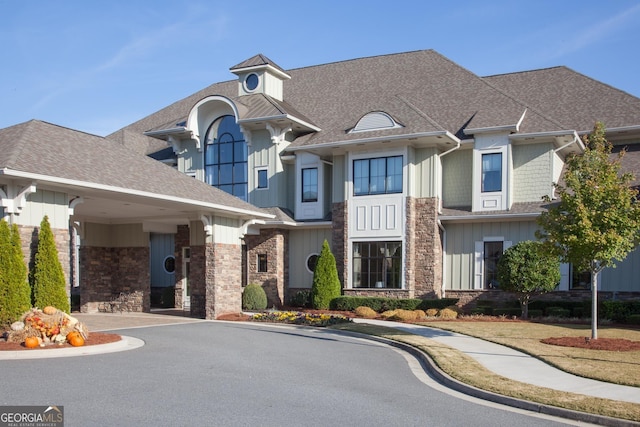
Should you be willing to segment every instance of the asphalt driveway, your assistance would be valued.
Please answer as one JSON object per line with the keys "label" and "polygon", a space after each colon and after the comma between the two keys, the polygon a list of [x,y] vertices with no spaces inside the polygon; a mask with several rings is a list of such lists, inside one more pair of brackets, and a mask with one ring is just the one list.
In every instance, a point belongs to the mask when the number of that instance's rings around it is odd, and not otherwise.
{"label": "asphalt driveway", "polygon": [[410,364],[403,353],[385,345],[336,333],[331,330],[247,323],[198,321],[121,330],[117,332],[144,340],[145,346],[128,351],[79,357],[32,360],[6,360],[1,362],[0,405],[64,405],[65,426],[241,426],[249,425],[276,426],[286,425],[325,426],[343,425],[356,426],[461,426],[543,426],[564,425],[538,416],[458,397],[426,385],[429,381],[416,363]]}

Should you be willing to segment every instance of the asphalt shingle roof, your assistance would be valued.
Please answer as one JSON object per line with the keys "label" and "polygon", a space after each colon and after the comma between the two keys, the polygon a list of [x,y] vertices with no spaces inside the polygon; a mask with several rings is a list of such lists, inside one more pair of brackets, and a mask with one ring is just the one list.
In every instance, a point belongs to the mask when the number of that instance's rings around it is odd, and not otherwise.
{"label": "asphalt shingle roof", "polygon": [[[240,119],[273,115],[285,112],[308,121],[322,130],[296,138],[291,147],[349,141],[363,138],[433,132],[446,130],[462,139],[469,138],[463,130],[515,125],[524,116],[519,132],[526,133],[568,130],[590,131],[596,120],[603,120],[608,128],[640,124],[640,99],[563,67],[486,77],[479,77],[431,49],[411,52],[356,59],[295,69],[286,72],[292,79],[283,82],[283,103],[254,95],[238,97],[237,81],[233,80],[214,84],[126,127],[130,131],[141,133],[151,130],[167,129],[186,119],[191,109],[199,100],[212,95],[224,96],[247,108],[242,109]],[[362,133],[348,133],[362,116],[372,111],[383,111],[391,115],[403,127]],[[276,67],[275,63],[262,55],[258,55],[232,68],[268,64]]]}
{"label": "asphalt shingle roof", "polygon": [[169,196],[201,202],[212,203],[246,211],[254,212],[260,216],[268,215],[266,212],[227,193],[195,179],[112,140],[36,120],[26,122],[0,130],[0,169],[6,169],[94,184],[120,188],[124,193],[133,190],[151,193],[160,196]]}

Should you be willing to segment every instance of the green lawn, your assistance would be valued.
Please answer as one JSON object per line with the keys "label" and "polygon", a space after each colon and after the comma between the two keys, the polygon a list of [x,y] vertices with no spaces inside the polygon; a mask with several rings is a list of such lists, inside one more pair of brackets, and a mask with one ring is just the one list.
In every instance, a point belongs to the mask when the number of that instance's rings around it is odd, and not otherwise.
{"label": "green lawn", "polygon": [[[569,372],[589,372],[588,377],[624,384],[639,385],[640,375],[640,352],[615,352],[575,349],[546,345],[538,341],[543,338],[566,336],[589,336],[590,330],[587,326],[565,325],[549,325],[521,322],[438,322],[424,322],[424,325],[463,333],[514,347],[547,361]],[[526,400],[573,410],[636,421],[640,421],[640,405],[563,392],[522,383],[502,377],[488,370],[471,358],[461,352],[429,339],[390,328],[356,323],[334,326],[334,328],[378,336],[412,345],[428,354],[444,372],[462,382],[489,391]],[[604,327],[599,330],[599,337],[621,337],[640,342],[640,331]]]}

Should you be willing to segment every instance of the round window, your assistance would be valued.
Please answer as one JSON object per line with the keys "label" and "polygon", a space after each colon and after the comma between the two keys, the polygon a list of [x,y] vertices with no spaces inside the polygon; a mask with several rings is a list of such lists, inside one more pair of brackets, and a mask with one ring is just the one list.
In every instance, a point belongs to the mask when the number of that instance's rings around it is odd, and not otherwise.
{"label": "round window", "polygon": [[169,255],[164,259],[163,266],[164,270],[167,274],[171,274],[175,273],[175,258],[173,255]]}
{"label": "round window", "polygon": [[254,91],[258,86],[259,82],[259,78],[257,74],[253,73],[247,76],[245,80],[245,84],[246,88],[249,92]]}
{"label": "round window", "polygon": [[307,257],[306,263],[306,267],[309,272],[313,274],[315,270],[317,264],[318,258],[318,254],[312,254]]}

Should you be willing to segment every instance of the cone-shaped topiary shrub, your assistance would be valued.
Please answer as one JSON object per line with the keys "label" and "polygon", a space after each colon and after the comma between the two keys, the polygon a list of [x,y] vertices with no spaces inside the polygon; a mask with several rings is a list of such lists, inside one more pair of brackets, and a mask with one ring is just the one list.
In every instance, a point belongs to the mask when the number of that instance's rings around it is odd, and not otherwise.
{"label": "cone-shaped topiary shrub", "polygon": [[327,240],[325,238],[314,272],[312,288],[312,307],[318,309],[328,309],[330,305],[331,300],[341,295],[341,284],[338,275],[335,259],[329,247]]}
{"label": "cone-shaped topiary shrub", "polygon": [[15,224],[10,228],[6,221],[0,219],[0,324],[5,324],[10,323],[16,320],[31,307],[31,297],[30,288],[27,278],[27,268],[23,258],[20,237],[18,228]]}
{"label": "cone-shaped topiary shrub", "polygon": [[263,310],[267,308],[267,298],[265,290],[259,284],[249,283],[245,288],[242,295],[242,305],[243,309],[248,310]]}
{"label": "cone-shaped topiary shrub", "polygon": [[38,245],[33,268],[31,272],[30,280],[33,293],[33,304],[37,307],[53,306],[67,313],[70,313],[70,308],[69,299],[66,292],[66,282],[61,264],[59,260],[54,238],[47,216],[45,216],[42,221],[38,235]]}

